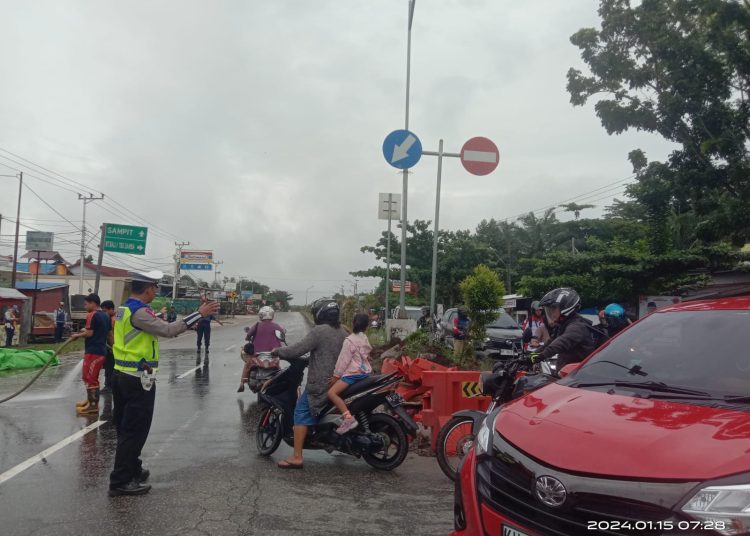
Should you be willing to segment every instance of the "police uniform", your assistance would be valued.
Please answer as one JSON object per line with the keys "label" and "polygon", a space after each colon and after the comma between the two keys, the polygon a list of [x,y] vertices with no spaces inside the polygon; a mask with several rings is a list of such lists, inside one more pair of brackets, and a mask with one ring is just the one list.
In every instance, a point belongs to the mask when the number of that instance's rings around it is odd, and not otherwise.
{"label": "police uniform", "polygon": [[[140,494],[148,491],[151,487],[142,485],[149,473],[143,469],[140,454],[148,436],[153,416],[156,388],[154,381],[159,365],[159,346],[158,337],[175,337],[196,323],[202,316],[197,312],[185,317],[182,322],[169,323],[157,317],[147,303],[131,297],[117,309],[114,331],[114,370],[112,374],[113,417],[117,433],[117,444],[114,468],[110,475],[110,495]],[[162,276],[160,272],[131,273],[132,280],[155,284],[159,282]]]}

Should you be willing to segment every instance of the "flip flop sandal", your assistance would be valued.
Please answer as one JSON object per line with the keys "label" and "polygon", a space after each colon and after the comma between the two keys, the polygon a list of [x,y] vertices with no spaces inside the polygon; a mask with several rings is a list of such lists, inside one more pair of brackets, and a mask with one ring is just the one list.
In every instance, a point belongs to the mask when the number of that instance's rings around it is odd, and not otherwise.
{"label": "flip flop sandal", "polygon": [[281,460],[283,461],[278,462],[277,467],[284,469],[303,469],[303,464],[301,464],[291,463],[286,460]]}

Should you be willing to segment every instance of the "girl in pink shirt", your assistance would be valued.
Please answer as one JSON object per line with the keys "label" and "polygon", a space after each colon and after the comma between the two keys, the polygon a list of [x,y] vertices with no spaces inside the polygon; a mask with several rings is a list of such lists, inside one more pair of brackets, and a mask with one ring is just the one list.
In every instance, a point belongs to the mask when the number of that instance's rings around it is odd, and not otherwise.
{"label": "girl in pink shirt", "polygon": [[353,333],[346,338],[336,364],[328,393],[329,400],[337,407],[344,417],[342,423],[335,431],[342,435],[355,427],[359,424],[349,411],[340,394],[349,386],[368,377],[373,370],[368,360],[372,349],[365,332],[369,324],[369,315],[360,313],[354,316],[353,325]]}

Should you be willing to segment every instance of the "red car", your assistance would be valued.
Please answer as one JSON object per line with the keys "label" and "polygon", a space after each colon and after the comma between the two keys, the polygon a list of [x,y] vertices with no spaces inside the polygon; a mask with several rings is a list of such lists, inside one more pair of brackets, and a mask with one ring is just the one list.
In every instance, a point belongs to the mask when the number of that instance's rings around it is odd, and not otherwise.
{"label": "red car", "polygon": [[744,337],[750,333],[750,297],[682,303],[657,311],[619,334],[581,364],[568,365],[564,379],[507,404],[487,416],[478,431],[474,447],[464,459],[456,483],[454,513],[455,536],[578,536],[588,534],[623,535],[750,535],[750,346]]}

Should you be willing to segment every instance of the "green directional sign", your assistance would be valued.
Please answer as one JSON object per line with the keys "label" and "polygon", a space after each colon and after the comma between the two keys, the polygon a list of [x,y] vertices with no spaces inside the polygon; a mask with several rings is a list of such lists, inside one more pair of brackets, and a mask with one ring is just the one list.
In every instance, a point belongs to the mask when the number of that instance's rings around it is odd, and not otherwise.
{"label": "green directional sign", "polygon": [[104,247],[104,251],[124,253],[139,255],[145,254],[148,229],[144,227],[105,223]]}

